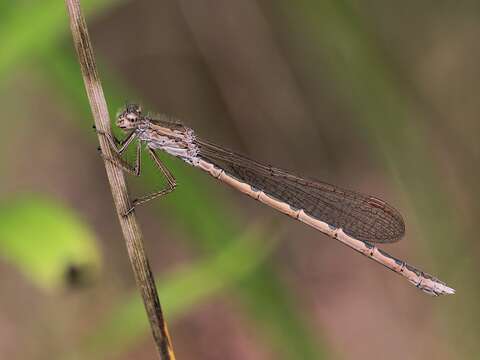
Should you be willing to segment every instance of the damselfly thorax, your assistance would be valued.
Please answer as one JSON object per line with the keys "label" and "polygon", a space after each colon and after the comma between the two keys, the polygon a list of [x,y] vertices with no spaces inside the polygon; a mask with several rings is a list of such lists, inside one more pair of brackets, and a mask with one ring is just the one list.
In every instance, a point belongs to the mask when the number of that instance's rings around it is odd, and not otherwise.
{"label": "damselfly thorax", "polygon": [[145,143],[147,147],[164,151],[171,155],[178,157],[191,164],[194,162],[198,154],[198,148],[195,142],[194,130],[184,126],[178,122],[170,120],[167,116],[161,115],[155,119],[148,117],[142,116],[140,107],[135,105],[129,105],[126,110],[119,114],[117,118],[117,125],[126,130],[133,130],[138,140]]}

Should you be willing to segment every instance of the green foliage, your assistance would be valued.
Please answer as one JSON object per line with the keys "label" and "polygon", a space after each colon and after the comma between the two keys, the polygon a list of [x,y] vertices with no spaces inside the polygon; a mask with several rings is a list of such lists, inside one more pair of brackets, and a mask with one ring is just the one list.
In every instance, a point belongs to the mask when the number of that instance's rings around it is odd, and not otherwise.
{"label": "green foliage", "polygon": [[[68,29],[65,3],[63,1],[51,0],[39,1],[27,1],[17,4],[15,8],[5,5],[5,9],[0,15],[0,37],[2,40],[2,56],[0,56],[0,79],[5,79],[19,63],[31,60],[34,56],[46,51],[61,40],[64,39]],[[98,1],[88,0],[81,3],[86,14],[106,8],[110,4],[114,2],[113,0],[104,0]]]}
{"label": "green foliage", "polygon": [[70,209],[50,200],[36,196],[28,195],[21,198],[12,199],[7,202],[0,204],[0,255],[11,264],[16,267],[31,281],[41,288],[52,290],[64,286],[69,279],[72,274],[72,269],[79,272],[79,276],[94,276],[99,269],[100,263],[100,256],[94,235],[85,223],[78,218]]}
{"label": "green foliage", "polygon": [[[250,274],[254,274],[255,269],[262,263],[272,247],[274,238],[270,238],[268,242],[264,242],[265,233],[254,227],[245,231],[243,235],[235,239],[216,254],[196,263],[175,269],[172,274],[162,277],[158,284],[159,288],[159,294],[167,320],[180,316],[203,301],[222,290],[233,285]],[[80,349],[80,354],[75,354],[77,358],[99,359],[114,358],[127,350],[141,338],[150,332],[143,304],[137,292],[135,292],[125,297],[118,305],[112,307],[112,311],[101,321],[93,333],[84,342]]]}

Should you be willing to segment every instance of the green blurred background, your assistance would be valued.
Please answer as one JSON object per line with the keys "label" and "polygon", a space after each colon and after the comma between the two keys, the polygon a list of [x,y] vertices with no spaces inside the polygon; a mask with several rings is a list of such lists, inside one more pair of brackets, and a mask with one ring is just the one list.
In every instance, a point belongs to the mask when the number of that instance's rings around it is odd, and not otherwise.
{"label": "green blurred background", "polygon": [[[435,298],[422,294],[399,277],[324,236],[241,195],[173,158],[163,157],[177,178],[179,188],[164,199],[137,209],[178,359],[477,359],[480,352],[480,283],[477,278],[479,191],[479,64],[480,4],[476,1],[446,2],[422,1],[286,1],[88,0],[82,1],[112,117],[125,101],[140,101],[147,110],[175,115],[205,138],[279,167],[385,198],[403,212],[407,225],[406,239],[384,249],[435,275],[458,290],[455,296]],[[109,191],[78,64],[74,55],[64,1],[0,1],[0,99],[3,125],[0,134],[0,359],[153,359],[156,353],[135,284]],[[132,194],[143,194],[159,187],[163,179],[146,163],[144,177],[130,181]]]}

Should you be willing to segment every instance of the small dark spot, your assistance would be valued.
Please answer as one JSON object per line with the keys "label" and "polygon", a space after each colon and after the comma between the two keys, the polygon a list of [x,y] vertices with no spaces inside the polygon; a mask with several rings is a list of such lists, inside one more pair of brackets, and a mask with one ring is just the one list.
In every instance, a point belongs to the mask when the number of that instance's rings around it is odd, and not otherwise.
{"label": "small dark spot", "polygon": [[70,264],[65,271],[65,279],[66,285],[72,288],[79,288],[83,287],[89,283],[88,278],[87,269],[83,266],[76,264]]}

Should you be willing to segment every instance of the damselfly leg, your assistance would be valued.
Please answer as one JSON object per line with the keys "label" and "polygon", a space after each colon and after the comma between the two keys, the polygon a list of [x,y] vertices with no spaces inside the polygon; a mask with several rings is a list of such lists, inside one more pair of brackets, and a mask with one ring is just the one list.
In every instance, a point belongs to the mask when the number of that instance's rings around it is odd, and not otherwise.
{"label": "damselfly leg", "polygon": [[134,207],[140,204],[145,203],[159,197],[166,195],[171,192],[176,188],[176,180],[172,173],[169,170],[163,163],[158,156],[152,149],[148,148],[148,151],[158,169],[159,169],[167,181],[166,187],[160,190],[150,194],[141,197],[134,200],[132,208],[128,210],[127,214],[133,211]]}
{"label": "damselfly leg", "polygon": [[[102,156],[102,157],[120,167],[129,173],[135,176],[140,176],[141,172],[141,148],[142,142],[138,140],[136,150],[135,165],[133,166],[121,156],[136,137],[135,132],[130,133],[125,139],[119,140],[115,137],[98,130],[96,131],[105,136],[108,140],[110,146],[118,156],[115,158],[109,158]],[[132,212],[137,205],[142,204],[154,199],[165,195],[173,191],[176,187],[176,179],[166,166],[163,163],[157,155],[151,148],[147,148],[149,154],[153,160],[156,167],[158,168],[165,178],[167,182],[165,187],[158,191],[140,197],[133,200],[131,208],[124,214],[125,216]]]}
{"label": "damselfly leg", "polygon": [[[140,140],[137,144],[135,163],[133,166],[126,160],[121,156],[131,142],[136,137],[131,135],[135,133],[131,133],[125,140],[121,141],[109,135],[99,131],[97,132],[107,137],[110,146],[115,152],[116,156],[112,158],[113,157],[107,157],[100,151],[100,155],[106,160],[120,167],[127,172],[135,176],[139,176],[141,171],[141,144]],[[116,148],[116,144],[120,145],[120,148]]]}
{"label": "damselfly leg", "polygon": [[121,140],[117,139],[114,135],[109,134],[99,130],[94,127],[95,131],[100,134],[106,137],[109,143],[111,148],[119,155],[122,155],[123,153],[128,147],[136,137],[136,132],[132,131],[126,138]]}

